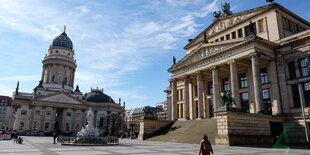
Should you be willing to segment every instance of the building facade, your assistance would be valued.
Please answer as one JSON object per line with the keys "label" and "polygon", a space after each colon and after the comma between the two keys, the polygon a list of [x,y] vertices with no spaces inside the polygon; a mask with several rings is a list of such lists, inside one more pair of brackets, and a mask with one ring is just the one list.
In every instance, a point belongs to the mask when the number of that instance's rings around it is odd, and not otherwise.
{"label": "building facade", "polygon": [[219,107],[225,106],[219,93],[230,91],[232,96],[236,99],[236,107],[247,113],[262,113],[266,115],[281,116],[290,116],[303,127],[307,124],[303,121],[303,115],[309,116],[310,102],[310,67],[309,63],[310,57],[310,23],[277,3],[271,3],[271,4],[246,11],[230,15],[226,14],[215,19],[213,23],[187,44],[184,48],[186,51],[186,56],[179,61],[174,63],[168,70],[172,75],[170,80],[170,86],[165,90],[167,97],[168,120],[185,120],[206,119],[214,117],[214,112],[218,111]]}
{"label": "building facade", "polygon": [[75,53],[71,39],[67,35],[64,29],[63,33],[55,38],[49,48],[47,53],[42,62],[43,64],[43,68],[40,83],[34,88],[32,93],[19,92],[19,82],[17,85],[16,90],[13,94],[12,106],[14,107],[15,111],[13,130],[21,133],[39,135],[46,134],[50,134],[54,132],[65,133],[63,134],[75,133],[81,130],[87,123],[86,117],[87,111],[90,107],[95,112],[95,118],[93,123],[99,130],[101,135],[118,135],[122,132],[125,109],[120,103],[115,103],[113,99],[108,95],[104,94],[103,89],[91,89],[91,92],[87,93],[84,96],[77,85],[74,90],[74,78],[77,65],[74,56]]}
{"label": "building facade", "polygon": [[12,129],[13,113],[13,108],[11,106],[12,98],[8,96],[0,96],[0,130],[4,130],[8,131]]}

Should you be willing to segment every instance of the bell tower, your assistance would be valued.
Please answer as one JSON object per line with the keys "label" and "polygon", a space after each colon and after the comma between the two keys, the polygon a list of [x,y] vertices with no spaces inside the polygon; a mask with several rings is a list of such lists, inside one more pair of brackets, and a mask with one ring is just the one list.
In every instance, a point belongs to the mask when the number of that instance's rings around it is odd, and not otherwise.
{"label": "bell tower", "polygon": [[67,35],[65,31],[66,31],[66,26],[64,26],[64,31],[58,36],[53,39],[53,41],[48,50],[48,52],[42,61],[43,67],[41,78],[41,81],[43,81],[43,87],[49,89],[47,90],[52,90],[56,91],[63,90],[69,92],[73,91],[75,70],[76,70],[77,64],[76,66],[76,61],[74,58],[74,54],[73,45],[71,40]]}

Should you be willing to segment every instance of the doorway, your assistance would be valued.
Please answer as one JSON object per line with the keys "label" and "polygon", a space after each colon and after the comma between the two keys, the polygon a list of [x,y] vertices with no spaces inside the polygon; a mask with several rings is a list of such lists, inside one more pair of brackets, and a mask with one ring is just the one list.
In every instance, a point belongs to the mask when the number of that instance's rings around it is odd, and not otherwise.
{"label": "doorway", "polygon": [[281,135],[283,131],[283,123],[281,122],[271,122],[270,120],[270,130],[273,141],[273,144],[282,145],[284,145],[284,136],[281,136]]}

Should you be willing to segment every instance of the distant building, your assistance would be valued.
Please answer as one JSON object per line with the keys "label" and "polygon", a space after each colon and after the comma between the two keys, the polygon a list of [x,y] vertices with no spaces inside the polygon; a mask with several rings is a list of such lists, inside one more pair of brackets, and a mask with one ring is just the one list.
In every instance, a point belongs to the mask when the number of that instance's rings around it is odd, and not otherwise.
{"label": "distant building", "polygon": [[12,129],[12,127],[13,115],[14,111],[11,105],[12,99],[11,97],[7,96],[0,96],[0,130],[2,130],[6,129],[8,131]]}
{"label": "distant building", "polygon": [[76,62],[74,58],[75,52],[73,49],[73,44],[71,40],[64,31],[64,32],[55,38],[50,46],[46,55],[43,60],[42,73],[41,79],[39,83],[33,90],[33,92],[27,93],[19,91],[19,82],[17,85],[16,90],[13,94],[12,106],[16,109],[16,113],[13,128],[13,130],[23,134],[30,134],[34,135],[51,134],[55,132],[66,134],[78,133],[87,123],[86,115],[89,108],[91,108],[94,112],[95,116],[93,124],[99,131],[102,136],[109,135],[120,135],[123,129],[123,121],[125,113],[124,106],[121,105],[120,101],[117,103],[109,96],[103,92],[103,89],[90,89],[92,91],[83,95],[78,86],[74,87],[75,72],[77,67]]}
{"label": "distant building", "polygon": [[163,110],[159,111],[156,113],[158,121],[159,120],[166,120],[167,118],[167,101],[163,101],[165,102],[161,102],[154,105],[156,106],[154,107],[162,109]]}
{"label": "distant building", "polygon": [[155,104],[156,109],[157,108],[161,108],[166,111],[167,109],[167,101],[163,101],[165,102],[160,102]]}

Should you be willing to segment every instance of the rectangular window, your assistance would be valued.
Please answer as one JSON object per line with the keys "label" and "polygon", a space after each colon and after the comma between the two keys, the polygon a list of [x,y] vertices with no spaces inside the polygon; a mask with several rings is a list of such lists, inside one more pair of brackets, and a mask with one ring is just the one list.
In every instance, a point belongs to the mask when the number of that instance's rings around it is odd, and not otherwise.
{"label": "rectangular window", "polygon": [[51,82],[55,82],[55,75],[52,75],[52,79]]}
{"label": "rectangular window", "polygon": [[249,110],[249,106],[248,93],[241,93],[241,102],[242,106],[241,104],[242,108],[242,112],[244,112],[249,113],[250,111]]}
{"label": "rectangular window", "polygon": [[44,128],[46,132],[49,128],[49,122],[46,122]]}
{"label": "rectangular window", "polygon": [[216,39],[215,42],[218,42],[220,40]]}
{"label": "rectangular window", "polygon": [[269,82],[268,77],[268,75],[267,68],[261,68],[260,70],[260,74],[261,84],[265,84]]}
{"label": "rectangular window", "polygon": [[303,77],[308,76],[307,60],[305,57],[304,59],[300,59],[299,61],[301,76]]}
{"label": "rectangular window", "polygon": [[227,34],[226,36],[226,40],[230,40],[230,34]]}
{"label": "rectangular window", "polygon": [[240,87],[241,88],[246,88],[248,86],[247,83],[247,78],[246,73],[241,73],[240,75],[239,73]]}
{"label": "rectangular window", "polygon": [[177,90],[177,101],[180,101],[180,95],[179,94],[180,90]]}
{"label": "rectangular window", "polygon": [[198,89],[197,85],[194,85],[195,95],[196,98],[198,95]]}
{"label": "rectangular window", "polygon": [[210,118],[214,117],[214,110],[213,103],[213,99],[209,99],[210,107]]}
{"label": "rectangular window", "polygon": [[224,41],[224,36],[220,38],[220,41]]}
{"label": "rectangular window", "polygon": [[71,117],[71,112],[67,112],[67,116],[70,117]]}
{"label": "rectangular window", "polygon": [[208,92],[209,94],[213,94],[213,85],[212,81],[210,82],[208,82]]}
{"label": "rectangular window", "polygon": [[180,98],[182,102],[183,100],[183,89],[180,89]]}
{"label": "rectangular window", "polygon": [[27,110],[21,110],[21,115],[26,115],[27,114]]}
{"label": "rectangular window", "polygon": [[300,100],[298,86],[297,84],[292,84],[294,85],[291,85],[292,92],[294,104],[294,108],[299,108],[300,106]]}
{"label": "rectangular window", "polygon": [[223,85],[223,91],[227,91],[230,90],[229,83],[229,82],[228,78],[224,78],[222,79]]}
{"label": "rectangular window", "polygon": [[46,111],[46,115],[49,116],[51,115],[51,111]]}
{"label": "rectangular window", "polygon": [[236,37],[236,32],[232,32],[232,39],[235,39]]}
{"label": "rectangular window", "polygon": [[183,118],[183,104],[178,105],[180,106],[180,118]]}
{"label": "rectangular window", "polygon": [[292,23],[289,19],[288,21],[288,30],[293,33],[292,24]]}
{"label": "rectangular window", "polygon": [[264,32],[264,24],[263,19],[262,19],[258,21],[259,31],[259,33]]}
{"label": "rectangular window", "polygon": [[243,37],[243,34],[242,29],[238,29],[238,37],[241,38]]}
{"label": "rectangular window", "polygon": [[304,92],[305,102],[305,106],[310,106],[310,82],[305,83],[303,84],[304,86]]}
{"label": "rectangular window", "polygon": [[265,114],[270,114],[271,116],[272,112],[271,105],[271,101],[270,96],[269,89],[266,89],[262,90],[263,97],[264,109]]}
{"label": "rectangular window", "polygon": [[38,122],[34,122],[33,130],[38,130]]}
{"label": "rectangular window", "polygon": [[294,61],[288,62],[289,76],[290,80],[291,79],[297,78],[296,77],[295,62]]}
{"label": "rectangular window", "polygon": [[38,110],[35,110],[35,115],[40,115],[40,112],[42,111]]}

